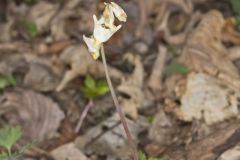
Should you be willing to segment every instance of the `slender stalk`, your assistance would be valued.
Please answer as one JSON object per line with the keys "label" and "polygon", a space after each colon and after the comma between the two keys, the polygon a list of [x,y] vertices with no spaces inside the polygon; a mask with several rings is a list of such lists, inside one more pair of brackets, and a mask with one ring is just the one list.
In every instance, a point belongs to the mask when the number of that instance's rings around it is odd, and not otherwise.
{"label": "slender stalk", "polygon": [[122,111],[120,107],[119,103],[117,99],[117,97],[112,84],[109,74],[106,60],[105,55],[104,48],[102,44],[101,47],[101,52],[102,60],[104,67],[104,69],[106,77],[107,82],[110,89],[111,94],[117,111],[120,117],[121,122],[125,131],[128,141],[129,144],[131,148],[132,158],[134,160],[138,160],[137,151],[135,144],[133,140],[127,124],[125,116]]}
{"label": "slender stalk", "polygon": [[81,115],[79,120],[75,129],[75,133],[78,133],[79,132],[83,122],[89,110],[93,105],[93,102],[91,98],[88,102],[88,103],[85,107]]}
{"label": "slender stalk", "polygon": [[7,148],[9,158],[10,156],[11,158],[11,148]]}

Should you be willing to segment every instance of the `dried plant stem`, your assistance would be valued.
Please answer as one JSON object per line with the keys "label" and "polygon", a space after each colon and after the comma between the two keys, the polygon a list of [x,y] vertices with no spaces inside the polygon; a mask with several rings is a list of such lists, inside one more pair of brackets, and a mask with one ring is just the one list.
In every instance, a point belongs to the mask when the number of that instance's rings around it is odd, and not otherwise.
{"label": "dried plant stem", "polygon": [[127,124],[125,116],[122,111],[120,107],[119,103],[117,99],[116,94],[113,87],[109,74],[106,60],[105,55],[104,48],[102,44],[101,47],[101,52],[102,60],[104,67],[104,69],[106,77],[107,82],[110,89],[111,94],[117,111],[120,117],[121,122],[125,131],[128,141],[129,144],[131,148],[131,151],[133,160],[138,160],[137,151],[136,146],[133,140]]}
{"label": "dried plant stem", "polygon": [[83,122],[89,110],[93,105],[93,102],[91,98],[88,103],[85,107],[81,115],[79,120],[75,129],[75,133],[78,133],[79,132]]}

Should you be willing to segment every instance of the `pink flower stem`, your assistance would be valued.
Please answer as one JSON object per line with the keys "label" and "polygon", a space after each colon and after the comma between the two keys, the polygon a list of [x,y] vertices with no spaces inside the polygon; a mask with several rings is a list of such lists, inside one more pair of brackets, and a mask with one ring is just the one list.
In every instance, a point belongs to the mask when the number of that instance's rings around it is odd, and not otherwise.
{"label": "pink flower stem", "polygon": [[75,133],[78,133],[79,132],[83,122],[89,110],[93,105],[93,102],[91,98],[88,102],[88,103],[85,107],[81,115],[79,120],[75,129]]}
{"label": "pink flower stem", "polygon": [[104,67],[104,69],[106,77],[107,82],[110,89],[111,94],[117,111],[120,117],[121,122],[125,131],[128,141],[129,144],[131,148],[132,159],[134,160],[138,160],[138,158],[136,146],[134,142],[131,134],[128,127],[125,116],[122,111],[121,109],[118,101],[110,78],[109,73],[105,56],[104,48],[102,44],[101,47],[101,52],[102,60]]}

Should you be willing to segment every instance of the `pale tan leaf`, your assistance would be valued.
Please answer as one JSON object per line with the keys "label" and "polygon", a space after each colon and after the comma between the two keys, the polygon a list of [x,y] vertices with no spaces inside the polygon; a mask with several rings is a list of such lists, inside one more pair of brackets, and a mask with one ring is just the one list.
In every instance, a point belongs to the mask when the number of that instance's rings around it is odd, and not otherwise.
{"label": "pale tan leaf", "polygon": [[[64,50],[60,57],[64,63],[70,65],[71,69],[66,71],[66,72],[61,82],[57,87],[57,91],[60,91],[65,88],[65,87],[70,81],[79,76],[82,76],[88,74],[88,73],[96,77],[104,78],[105,76],[104,68],[102,62],[94,60],[91,56],[86,47],[84,46],[71,46]],[[109,67],[109,73],[111,77],[111,78],[120,80],[122,76],[122,73],[116,69],[111,67]]]}
{"label": "pale tan leaf", "polygon": [[4,115],[10,124],[20,124],[22,127],[23,137],[29,140],[36,140],[41,141],[48,138],[55,133],[58,128],[60,124],[62,119],[65,117],[63,111],[59,108],[58,104],[49,98],[39,93],[30,90],[16,89],[15,90],[6,92],[4,94],[4,100],[2,105],[0,109],[4,108],[8,110]]}
{"label": "pale tan leaf", "polygon": [[184,48],[181,56],[180,61],[186,65],[190,68],[196,71],[202,71],[217,77],[222,80],[237,87],[240,87],[240,84],[238,80],[239,76],[238,70],[227,56],[228,52],[224,45],[222,44],[221,39],[221,35],[225,22],[224,18],[220,12],[215,10],[212,10],[205,15],[202,20],[194,31],[190,35]]}
{"label": "pale tan leaf", "polygon": [[142,106],[143,100],[143,93],[142,88],[143,84],[144,70],[143,65],[141,61],[140,56],[132,54],[133,53],[127,53],[124,58],[135,66],[135,68],[132,74],[123,78],[122,81],[122,82],[117,88],[118,91],[124,94],[129,96],[131,98],[126,98],[122,97],[120,100],[121,105],[123,106],[126,113],[127,114],[132,118],[135,119],[139,116],[138,115],[137,109]]}

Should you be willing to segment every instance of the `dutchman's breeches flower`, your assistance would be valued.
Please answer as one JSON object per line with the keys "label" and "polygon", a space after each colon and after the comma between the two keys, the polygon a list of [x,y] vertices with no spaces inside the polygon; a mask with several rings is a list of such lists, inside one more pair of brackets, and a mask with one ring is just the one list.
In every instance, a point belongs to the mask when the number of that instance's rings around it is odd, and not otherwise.
{"label": "dutchman's breeches flower", "polygon": [[100,55],[99,53],[101,45],[105,42],[111,38],[111,36],[121,28],[121,25],[115,26],[114,24],[115,18],[114,20],[114,15],[119,19],[117,20],[121,21],[125,22],[127,17],[127,16],[123,9],[115,3],[113,2],[109,3],[105,3],[105,7],[106,6],[102,16],[98,21],[97,17],[94,15],[93,14],[94,25],[94,29],[93,34],[90,38],[83,35],[83,39],[87,45],[88,47],[88,49],[94,59],[97,59]]}
{"label": "dutchman's breeches flower", "polygon": [[112,84],[111,79],[109,75],[107,64],[104,51],[103,44],[105,42],[111,38],[111,36],[121,28],[121,25],[115,26],[114,22],[115,20],[115,16],[119,21],[124,22],[126,22],[127,16],[123,9],[115,3],[111,2],[112,3],[103,3],[105,4],[105,8],[103,14],[99,20],[97,18],[94,14],[93,16],[94,24],[94,29],[93,34],[89,37],[85,37],[87,36],[83,35],[83,39],[87,45],[89,51],[94,59],[96,59],[101,55],[107,82],[113,99],[114,104],[118,113],[120,117],[121,122],[125,131],[128,141],[128,142],[131,147],[131,151],[133,160],[138,160],[137,149],[130,132],[126,121],[124,113],[122,111]]}

